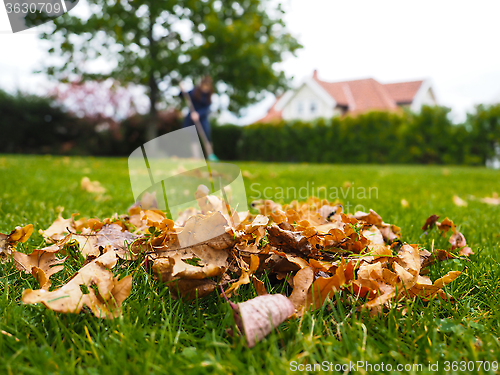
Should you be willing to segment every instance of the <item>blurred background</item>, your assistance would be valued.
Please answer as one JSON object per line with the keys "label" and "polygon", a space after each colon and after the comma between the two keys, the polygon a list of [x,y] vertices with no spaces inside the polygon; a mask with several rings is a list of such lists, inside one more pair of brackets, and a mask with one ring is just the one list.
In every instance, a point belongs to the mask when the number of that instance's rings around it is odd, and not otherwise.
{"label": "blurred background", "polygon": [[0,153],[37,153],[124,156],[152,137],[180,128],[187,111],[178,89],[182,80],[190,90],[204,75],[210,75],[214,82],[210,119],[215,152],[220,159],[298,162],[466,164],[499,168],[500,116],[500,50],[496,48],[500,27],[497,21],[500,5],[497,1],[422,1],[417,4],[385,0],[348,2],[321,0],[178,1],[132,1],[82,0],[69,13],[43,25],[14,34],[8,32],[7,14],[0,10],[0,41],[4,52],[0,57]]}

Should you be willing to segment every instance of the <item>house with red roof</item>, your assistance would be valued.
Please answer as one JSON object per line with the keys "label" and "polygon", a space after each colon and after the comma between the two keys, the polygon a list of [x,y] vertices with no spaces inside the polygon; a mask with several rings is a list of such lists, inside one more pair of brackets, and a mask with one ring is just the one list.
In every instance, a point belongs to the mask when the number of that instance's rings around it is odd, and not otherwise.
{"label": "house with red roof", "polygon": [[383,84],[372,78],[338,82],[328,82],[320,80],[315,70],[313,76],[306,79],[295,89],[288,91],[277,99],[266,115],[257,122],[270,122],[282,120],[311,120],[322,117],[326,118],[347,115],[354,115],[374,110],[385,111],[396,111],[406,108],[418,112],[423,105],[437,105],[430,81],[424,80]]}

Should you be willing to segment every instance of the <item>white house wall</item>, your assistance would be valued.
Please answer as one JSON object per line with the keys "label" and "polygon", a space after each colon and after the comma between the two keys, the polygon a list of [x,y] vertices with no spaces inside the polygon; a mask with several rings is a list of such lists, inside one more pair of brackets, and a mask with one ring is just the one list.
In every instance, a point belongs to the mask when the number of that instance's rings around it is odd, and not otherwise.
{"label": "white house wall", "polygon": [[436,105],[436,102],[432,93],[431,89],[429,88],[425,93],[421,101],[421,106],[425,105],[432,106]]}
{"label": "white house wall", "polygon": [[420,89],[415,96],[414,100],[410,108],[415,112],[419,112],[424,105],[433,106],[437,105],[437,102],[431,88],[429,83],[424,83],[425,86]]}
{"label": "white house wall", "polygon": [[[318,96],[311,88],[304,84],[297,91],[293,97],[284,107],[282,113],[283,120],[292,120],[296,119],[305,120],[311,120],[320,117],[326,117],[324,118],[332,117],[334,113],[333,109]],[[315,111],[311,111],[313,104],[316,108]]]}

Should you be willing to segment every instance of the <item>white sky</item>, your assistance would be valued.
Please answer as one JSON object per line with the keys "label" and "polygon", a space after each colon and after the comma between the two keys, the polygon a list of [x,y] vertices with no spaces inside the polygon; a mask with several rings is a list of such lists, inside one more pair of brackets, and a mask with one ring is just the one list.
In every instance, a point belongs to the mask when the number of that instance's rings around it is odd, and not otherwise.
{"label": "white sky", "polygon": [[[500,0],[457,1],[445,0],[421,0],[417,2],[385,0],[285,0],[284,5],[287,10],[285,21],[290,31],[304,46],[296,58],[287,58],[281,65],[288,76],[293,76],[295,84],[318,68],[320,79],[331,81],[372,77],[382,82],[431,78],[439,103],[452,107],[457,119],[463,118],[463,114],[475,104],[500,100]],[[46,86],[42,77],[35,78],[31,73],[45,55],[37,36],[37,28],[17,34],[10,34],[4,7],[0,4],[0,88],[11,90],[18,87],[24,90],[42,92]],[[240,121],[247,123],[262,116],[273,100],[270,96],[266,101],[247,110],[247,116]],[[73,13],[84,4],[78,4]]]}

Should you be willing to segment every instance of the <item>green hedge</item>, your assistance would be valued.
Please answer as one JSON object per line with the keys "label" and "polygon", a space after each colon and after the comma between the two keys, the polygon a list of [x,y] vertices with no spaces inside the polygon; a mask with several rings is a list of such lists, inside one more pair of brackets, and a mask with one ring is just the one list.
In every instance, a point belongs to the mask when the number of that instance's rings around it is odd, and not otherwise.
{"label": "green hedge", "polygon": [[[371,112],[354,117],[320,119],[313,122],[290,121],[273,124],[254,124],[249,126],[221,125],[213,124],[212,135],[215,153],[222,160],[241,160],[287,162],[343,163],[407,163],[484,165],[487,159],[494,155],[495,145],[500,145],[500,105],[494,106],[480,106],[461,124],[453,124],[449,118],[449,109],[442,107],[423,107],[420,113],[409,113]],[[145,131],[147,116],[134,115],[120,124],[114,122],[108,130],[102,130],[102,120],[80,119],[68,113],[51,99],[22,94],[10,95],[0,90],[0,130],[2,137],[0,144],[0,153],[47,153],[58,154],[127,155],[146,141]],[[179,128],[181,119],[173,112],[158,122],[160,134]]]}
{"label": "green hedge", "polygon": [[[147,124],[149,120],[148,116],[136,115],[126,119],[121,123],[117,123],[112,120],[97,118],[78,118],[64,109],[51,98],[19,93],[13,95],[0,90],[0,133],[2,137],[0,144],[0,153],[37,153],[60,154],[112,156],[118,155],[127,156],[135,149],[147,141],[145,137]],[[165,112],[158,118],[158,131],[162,134],[180,128],[180,120],[176,112]]]}
{"label": "green hedge", "polygon": [[420,113],[409,113],[371,112],[354,117],[322,119],[312,122],[291,121],[272,124],[255,124],[244,127],[230,125],[218,126],[214,132],[214,148],[218,157],[224,160],[241,160],[289,162],[346,163],[403,163],[484,165],[487,158],[493,155],[495,142],[500,142],[500,105],[491,107],[478,107],[476,113],[469,115],[465,123],[456,125],[449,118],[449,109],[442,107],[423,107]]}
{"label": "green hedge", "polygon": [[51,153],[56,153],[75,137],[74,133],[78,131],[79,125],[78,120],[67,113],[49,99],[30,95],[17,94],[12,95],[0,90],[0,131],[2,135],[2,142],[0,142],[0,153],[38,153],[42,152]]}

